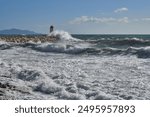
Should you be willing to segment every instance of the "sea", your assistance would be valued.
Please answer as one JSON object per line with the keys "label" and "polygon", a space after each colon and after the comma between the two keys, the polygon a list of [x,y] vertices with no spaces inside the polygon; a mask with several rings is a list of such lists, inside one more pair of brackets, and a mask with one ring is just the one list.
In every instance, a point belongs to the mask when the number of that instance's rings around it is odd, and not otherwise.
{"label": "sea", "polygon": [[[99,34],[70,34],[64,31],[54,31],[46,36],[53,36],[59,39],[57,41],[52,43],[48,42],[43,43],[39,42],[36,43],[31,41],[26,43],[14,43],[10,42],[0,41],[0,82],[1,86],[0,91],[0,99],[13,99],[18,100],[22,99],[29,100],[149,100],[150,98],[150,35],[137,35],[129,34],[131,35]],[[6,88],[2,87],[2,83],[6,85]]]}

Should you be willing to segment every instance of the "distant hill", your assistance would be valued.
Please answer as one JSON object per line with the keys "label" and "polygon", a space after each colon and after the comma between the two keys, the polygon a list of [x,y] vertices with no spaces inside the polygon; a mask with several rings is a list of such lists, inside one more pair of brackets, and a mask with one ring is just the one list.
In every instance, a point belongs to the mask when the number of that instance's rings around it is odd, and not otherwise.
{"label": "distant hill", "polygon": [[35,34],[39,34],[32,31],[26,30],[16,29],[14,28],[12,29],[0,30],[0,34],[9,35],[26,35]]}

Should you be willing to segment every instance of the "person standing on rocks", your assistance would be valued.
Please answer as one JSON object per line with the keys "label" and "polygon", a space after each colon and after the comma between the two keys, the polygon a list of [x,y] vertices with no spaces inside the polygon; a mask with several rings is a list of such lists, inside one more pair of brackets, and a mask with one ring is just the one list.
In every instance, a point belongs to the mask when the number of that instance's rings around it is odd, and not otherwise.
{"label": "person standing on rocks", "polygon": [[54,31],[54,26],[52,24],[50,27],[50,33]]}

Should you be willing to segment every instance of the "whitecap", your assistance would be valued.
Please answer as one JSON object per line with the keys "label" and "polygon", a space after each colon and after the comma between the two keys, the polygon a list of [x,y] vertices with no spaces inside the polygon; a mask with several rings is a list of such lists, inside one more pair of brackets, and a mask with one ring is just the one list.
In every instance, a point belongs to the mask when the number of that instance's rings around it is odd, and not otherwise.
{"label": "whitecap", "polygon": [[48,34],[48,36],[55,37],[60,41],[82,41],[79,39],[75,38],[71,36],[68,32],[64,31],[60,30],[62,31],[58,30],[55,30],[57,31],[54,31]]}

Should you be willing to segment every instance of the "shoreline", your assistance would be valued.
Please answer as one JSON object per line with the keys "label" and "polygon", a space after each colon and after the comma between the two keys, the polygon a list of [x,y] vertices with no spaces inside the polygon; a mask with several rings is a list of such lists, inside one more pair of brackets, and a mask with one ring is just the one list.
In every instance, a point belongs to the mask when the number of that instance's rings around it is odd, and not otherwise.
{"label": "shoreline", "polygon": [[49,42],[54,42],[58,40],[56,37],[52,37],[45,35],[1,35],[0,37],[0,41],[10,42],[19,43],[26,43],[30,41],[37,42],[42,42],[40,43]]}

